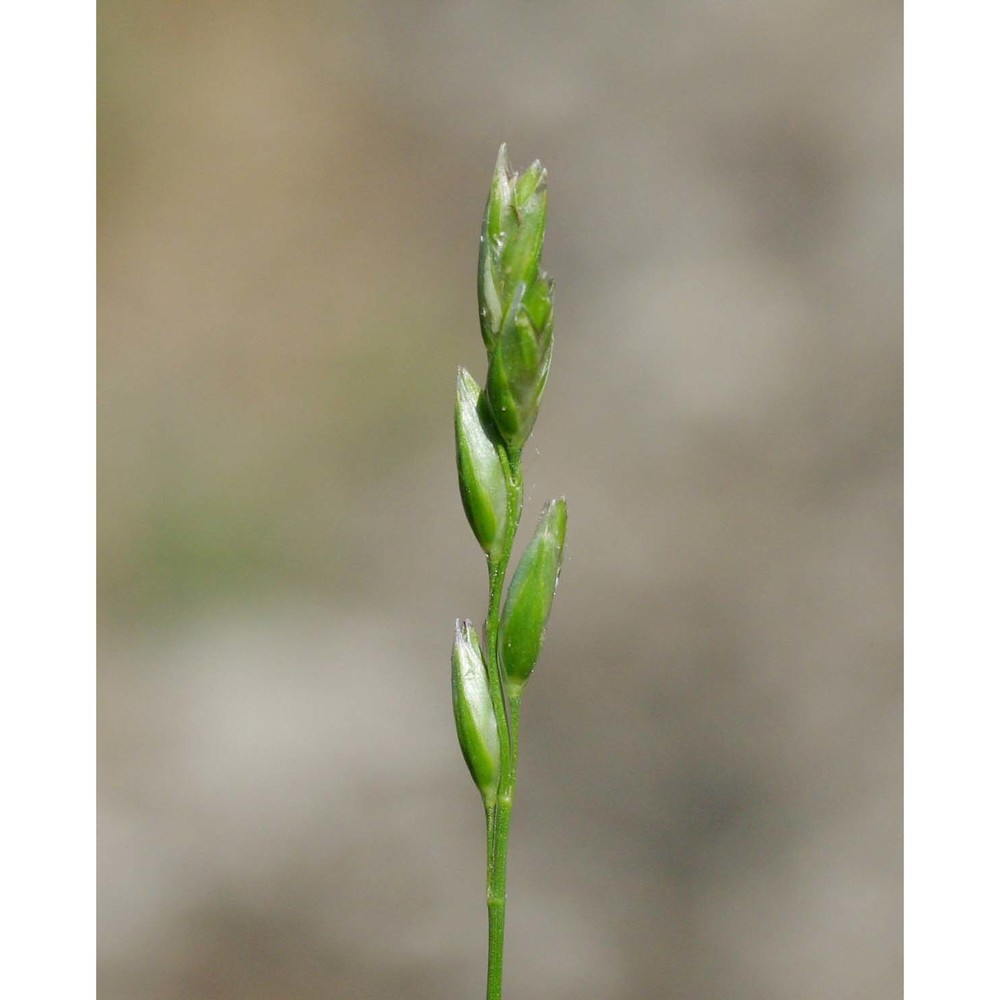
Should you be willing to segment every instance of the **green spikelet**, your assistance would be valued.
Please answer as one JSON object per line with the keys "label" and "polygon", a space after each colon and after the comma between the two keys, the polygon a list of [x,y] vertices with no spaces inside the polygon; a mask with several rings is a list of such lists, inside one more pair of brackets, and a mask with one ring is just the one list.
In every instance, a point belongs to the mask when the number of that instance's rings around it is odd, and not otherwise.
{"label": "green spikelet", "polygon": [[500,755],[497,723],[490,697],[486,671],[476,631],[467,620],[457,620],[455,640],[452,656],[452,689],[453,707],[457,733],[461,749],[471,775],[481,794],[488,809],[496,800],[500,771]]}
{"label": "green spikelet", "polygon": [[482,392],[475,380],[463,367],[458,372],[455,417],[456,457],[461,498],[468,521],[484,552],[493,556],[503,543],[507,520],[507,485],[505,469],[492,420],[482,398]]}
{"label": "green spikelet", "polygon": [[500,621],[499,638],[499,653],[507,690],[512,697],[518,697],[536,664],[541,648],[561,568],[567,516],[565,499],[558,499],[548,503],[544,509],[536,531],[518,566],[510,585]]}
{"label": "green spikelet", "polygon": [[480,327],[490,360],[486,393],[496,426],[510,450],[519,453],[532,430],[548,375],[552,346],[553,283],[540,268],[547,211],[547,173],[537,160],[521,177],[511,171],[505,146],[501,147],[484,216],[480,245],[479,274]]}

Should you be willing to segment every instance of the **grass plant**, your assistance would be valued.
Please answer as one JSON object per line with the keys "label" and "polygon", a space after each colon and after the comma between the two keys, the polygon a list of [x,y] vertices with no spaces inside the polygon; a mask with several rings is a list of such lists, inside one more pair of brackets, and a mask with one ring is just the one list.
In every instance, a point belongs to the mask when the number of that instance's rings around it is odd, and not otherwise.
{"label": "grass plant", "polygon": [[487,354],[487,376],[484,390],[465,369],[459,368],[455,410],[456,459],[462,504],[474,534],[487,557],[489,598],[482,639],[468,620],[457,620],[452,659],[453,706],[460,747],[483,802],[486,818],[488,939],[487,1000],[502,1000],[502,988],[508,844],[517,775],[520,714],[523,691],[539,657],[560,571],[566,527],[566,503],[562,497],[544,505],[540,521],[503,595],[523,502],[522,451],[535,423],[552,360],[553,282],[540,267],[547,212],[547,174],[537,160],[521,176],[511,170],[505,146],[501,146],[482,223],[478,275],[480,327]]}

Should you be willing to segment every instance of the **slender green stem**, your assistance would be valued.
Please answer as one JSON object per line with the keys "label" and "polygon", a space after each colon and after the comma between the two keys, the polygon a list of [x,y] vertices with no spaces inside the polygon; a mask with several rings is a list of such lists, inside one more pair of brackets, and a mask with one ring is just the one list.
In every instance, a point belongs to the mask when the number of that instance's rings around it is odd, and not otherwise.
{"label": "slender green stem", "polygon": [[506,895],[506,879],[509,836],[514,795],[516,785],[517,755],[520,709],[520,696],[509,698],[510,768],[505,783],[502,779],[494,823],[494,842],[495,856],[492,862],[492,885],[488,892],[489,943],[487,1000],[502,1000],[502,974]]}
{"label": "slender green stem", "polygon": [[508,483],[507,522],[503,550],[496,559],[489,560],[490,603],[485,628],[487,668],[491,698],[499,730],[501,771],[497,804],[487,811],[487,889],[488,935],[487,1000],[501,1000],[506,896],[506,872],[507,844],[516,770],[518,705],[508,703],[505,695],[499,660],[499,618],[505,578],[521,513],[523,494],[523,485],[519,454],[511,452],[507,466]]}

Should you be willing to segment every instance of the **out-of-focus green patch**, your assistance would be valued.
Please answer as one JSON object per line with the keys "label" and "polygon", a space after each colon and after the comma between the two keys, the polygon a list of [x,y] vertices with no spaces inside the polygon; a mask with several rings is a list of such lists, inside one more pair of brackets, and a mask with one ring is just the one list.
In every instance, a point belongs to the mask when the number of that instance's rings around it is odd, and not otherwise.
{"label": "out-of-focus green patch", "polygon": [[126,619],[137,613],[155,618],[191,612],[203,603],[266,590],[289,567],[283,567],[281,552],[274,545],[274,525],[267,523],[267,511],[254,511],[238,503],[238,498],[221,495],[198,504],[169,499],[150,510],[129,547],[116,558],[101,558],[100,574],[103,613]]}
{"label": "out-of-focus green patch", "polygon": [[[433,302],[414,306],[407,324],[394,301],[375,313],[364,330],[312,330],[291,348],[305,356],[270,379],[267,398],[260,400],[212,375],[212,394],[198,392],[182,403],[171,393],[108,382],[106,404],[117,411],[114,444],[102,474],[102,515],[99,530],[100,616],[108,623],[194,615],[257,595],[308,590],[361,594],[378,537],[367,528],[373,496],[389,507],[413,458],[432,449],[452,450],[451,429],[439,420],[440,401],[453,392],[449,370],[457,339],[442,314],[454,315],[455,304],[446,293]],[[425,390],[435,380],[441,383],[440,399]]]}

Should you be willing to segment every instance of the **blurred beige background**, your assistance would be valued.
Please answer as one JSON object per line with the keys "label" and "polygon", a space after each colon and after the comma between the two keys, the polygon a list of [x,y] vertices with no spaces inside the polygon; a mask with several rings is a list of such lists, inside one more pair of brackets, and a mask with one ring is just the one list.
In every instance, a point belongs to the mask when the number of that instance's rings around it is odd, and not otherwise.
{"label": "blurred beige background", "polygon": [[486,571],[457,500],[451,423],[455,366],[485,374],[474,287],[479,221],[498,144],[507,140],[516,167],[540,156],[552,178],[547,268],[557,279],[556,351],[545,403],[526,461],[528,526],[551,494],[570,498],[569,552],[544,654],[526,699],[520,788],[511,852],[507,983],[511,999],[887,1000],[901,994],[901,7],[887,0],[538,4],[105,1],[99,7],[100,522],[99,985],[101,1000],[435,1000],[481,996],[485,977],[484,847],[480,806],[454,738],[447,666],[455,616],[483,616]]}

